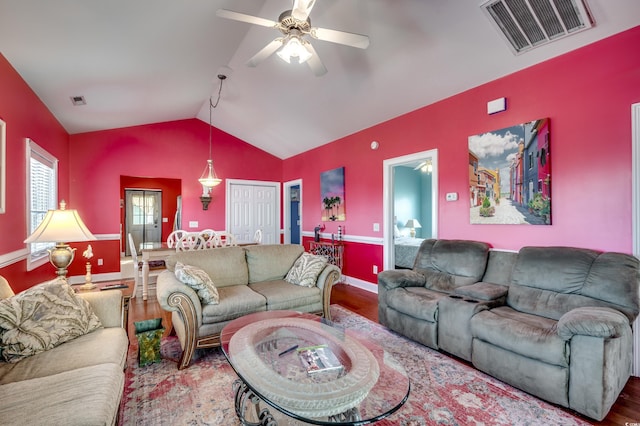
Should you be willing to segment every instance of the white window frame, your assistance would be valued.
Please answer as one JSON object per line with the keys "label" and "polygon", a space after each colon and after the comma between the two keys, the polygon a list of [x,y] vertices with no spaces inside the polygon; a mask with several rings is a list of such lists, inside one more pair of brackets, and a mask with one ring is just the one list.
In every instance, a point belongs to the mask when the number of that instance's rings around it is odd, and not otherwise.
{"label": "white window frame", "polygon": [[[31,161],[33,158],[53,170],[53,182],[50,183],[48,190],[50,196],[48,202],[48,209],[56,209],[58,196],[58,159],[27,137],[26,142],[26,220],[27,227],[25,232],[28,237],[39,224],[32,224],[31,221],[32,212],[31,207],[32,203],[31,194],[32,176]],[[43,249],[36,252],[32,252],[32,244],[27,244],[28,255],[27,258],[27,270],[30,271],[44,264],[48,261],[48,252]],[[53,242],[47,245],[53,247]]]}

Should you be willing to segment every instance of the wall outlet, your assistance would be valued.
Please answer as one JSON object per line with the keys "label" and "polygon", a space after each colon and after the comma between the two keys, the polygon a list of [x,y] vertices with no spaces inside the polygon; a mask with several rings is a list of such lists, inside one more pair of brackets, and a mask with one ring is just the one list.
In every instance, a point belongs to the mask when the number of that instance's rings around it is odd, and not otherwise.
{"label": "wall outlet", "polygon": [[378,274],[378,267],[377,265],[373,265],[373,274]]}
{"label": "wall outlet", "polygon": [[446,201],[454,201],[458,200],[458,194],[454,192],[450,193],[447,193],[446,196]]}
{"label": "wall outlet", "polygon": [[168,223],[168,219],[167,217],[163,217],[162,220],[163,223]]}
{"label": "wall outlet", "polygon": [[103,264],[103,260],[104,259],[101,258],[97,259],[97,264],[98,266],[102,266]]}
{"label": "wall outlet", "polygon": [[374,232],[378,232],[380,231],[380,227],[379,223],[374,223],[373,226],[373,230]]}
{"label": "wall outlet", "polygon": [[199,226],[199,225],[198,221],[189,221],[189,228],[198,228]]}

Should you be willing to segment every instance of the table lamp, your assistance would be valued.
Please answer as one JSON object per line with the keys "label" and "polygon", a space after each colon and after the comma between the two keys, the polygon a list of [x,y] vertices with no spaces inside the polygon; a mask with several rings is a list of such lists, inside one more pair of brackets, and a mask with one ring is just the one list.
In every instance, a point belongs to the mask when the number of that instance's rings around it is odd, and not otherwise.
{"label": "table lamp", "polygon": [[49,210],[40,224],[32,234],[24,241],[25,243],[48,242],[56,242],[56,247],[48,249],[50,263],[57,268],[57,275],[66,279],[67,269],[74,259],[74,252],[76,249],[71,247],[62,241],[70,241],[75,242],[96,240],[96,237],[87,229],[76,209],[66,210],[66,203],[63,199],[60,203],[60,209],[56,210]]}
{"label": "table lamp", "polygon": [[421,226],[417,219],[410,219],[406,222],[405,227],[410,228],[410,234],[411,238],[415,238],[416,233],[415,228],[421,228]]}

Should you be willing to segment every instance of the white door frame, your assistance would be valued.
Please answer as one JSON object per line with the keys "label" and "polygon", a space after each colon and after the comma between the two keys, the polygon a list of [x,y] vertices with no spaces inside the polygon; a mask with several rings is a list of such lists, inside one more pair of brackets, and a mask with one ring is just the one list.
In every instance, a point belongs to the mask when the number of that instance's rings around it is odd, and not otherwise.
{"label": "white door frame", "polygon": [[277,239],[280,234],[279,223],[279,219],[281,216],[281,186],[280,182],[251,180],[231,179],[225,179],[225,229],[229,231],[231,227],[232,209],[232,204],[230,199],[231,195],[231,185],[263,186],[272,187],[275,189],[276,198],[275,203],[276,212],[275,213],[275,224],[274,235],[276,236],[276,244],[280,242]]}
{"label": "white door frame", "polygon": [[[303,200],[302,192],[303,190],[302,179],[298,179],[283,183],[283,217],[284,239],[284,244],[291,244],[291,237],[290,208],[291,204],[290,199],[290,191],[291,187],[298,185],[300,189],[299,206],[300,211],[302,212]],[[303,244],[302,232],[303,228],[303,215],[300,213],[300,244]]]}
{"label": "white door frame", "polygon": [[434,149],[389,159],[383,161],[383,252],[384,270],[392,269],[395,267],[394,262],[394,241],[393,204],[393,167],[400,165],[430,158],[432,159],[432,214],[432,238],[437,238],[438,224],[438,149]]}
{"label": "white door frame", "polygon": [[[640,182],[639,184],[640,176],[640,103],[632,105],[631,109],[632,115],[632,230],[633,254],[640,259]],[[634,323],[634,335],[633,354],[634,364],[632,374],[637,377],[640,377],[640,316]]]}

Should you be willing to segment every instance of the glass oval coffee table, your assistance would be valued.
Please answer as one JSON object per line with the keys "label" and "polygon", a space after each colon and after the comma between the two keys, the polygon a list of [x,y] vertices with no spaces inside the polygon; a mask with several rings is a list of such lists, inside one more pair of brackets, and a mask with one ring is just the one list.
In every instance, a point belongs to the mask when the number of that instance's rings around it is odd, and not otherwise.
{"label": "glass oval coffee table", "polygon": [[375,422],[397,411],[407,399],[410,391],[410,381],[403,367],[385,350],[370,340],[316,315],[291,311],[268,311],[251,314],[230,322],[221,332],[221,346],[227,359],[239,378],[234,384],[236,414],[244,425],[269,425],[288,424],[291,419],[305,423],[321,425],[362,425]]}

